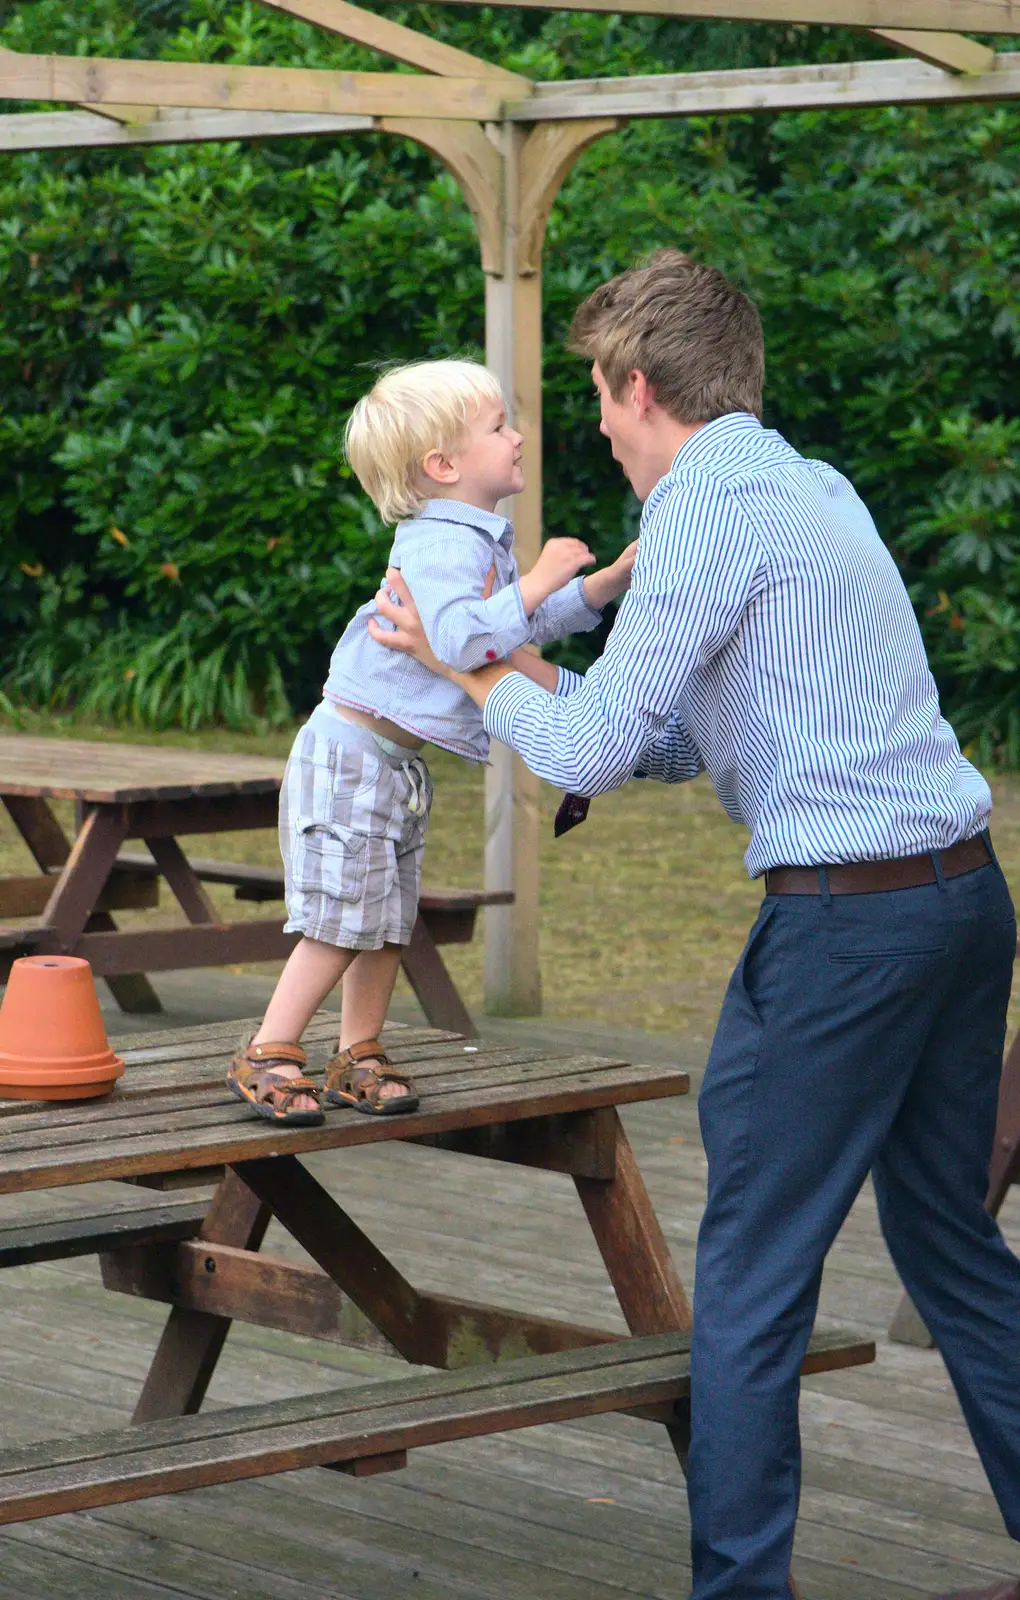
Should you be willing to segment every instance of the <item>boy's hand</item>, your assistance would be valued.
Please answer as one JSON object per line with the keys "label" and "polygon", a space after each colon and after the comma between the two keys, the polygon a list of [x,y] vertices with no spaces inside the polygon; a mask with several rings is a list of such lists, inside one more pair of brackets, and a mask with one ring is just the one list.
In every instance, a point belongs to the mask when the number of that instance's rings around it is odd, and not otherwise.
{"label": "boy's hand", "polygon": [[608,603],[617,598],[629,588],[634,564],[638,548],[638,540],[627,546],[614,563],[583,578],[584,597],[593,609],[600,610]]}
{"label": "boy's hand", "polygon": [[538,559],[530,572],[519,580],[519,590],[526,615],[530,616],[552,593],[566,585],[584,567],[593,563],[595,558],[583,541],[572,538],[553,538],[545,543]]}

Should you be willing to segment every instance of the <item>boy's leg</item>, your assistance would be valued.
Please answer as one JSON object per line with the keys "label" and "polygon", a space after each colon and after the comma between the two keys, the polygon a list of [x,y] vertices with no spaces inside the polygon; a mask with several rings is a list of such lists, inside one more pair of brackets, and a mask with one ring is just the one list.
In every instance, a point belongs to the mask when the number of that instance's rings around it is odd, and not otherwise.
{"label": "boy's leg", "polygon": [[[278,982],[261,1025],[251,1041],[252,1045],[263,1043],[298,1043],[314,1013],[340,980],[358,952],[304,937],[292,951]],[[313,1110],[317,1102],[308,1095],[300,1095],[292,1103],[294,1111]],[[299,1077],[301,1068],[281,1062],[273,1066],[274,1072],[287,1077]]]}
{"label": "boy's leg", "polygon": [[[395,944],[385,944],[381,949],[360,951],[344,976],[339,1046],[341,1050],[362,1042],[377,1039],[383,1026],[403,954],[403,946]],[[406,1095],[406,1091],[399,1083],[385,1082],[378,1089],[379,1100]],[[361,1064],[372,1065],[372,1058],[367,1056]]]}

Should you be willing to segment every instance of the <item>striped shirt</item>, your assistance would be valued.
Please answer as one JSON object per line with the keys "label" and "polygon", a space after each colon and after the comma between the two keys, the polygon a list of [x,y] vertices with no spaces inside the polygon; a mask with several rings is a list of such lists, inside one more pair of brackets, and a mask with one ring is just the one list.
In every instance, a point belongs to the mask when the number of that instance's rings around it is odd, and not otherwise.
{"label": "striped shirt", "polygon": [[687,440],[645,503],[633,580],[602,656],[584,677],[561,674],[561,695],[551,698],[518,673],[501,679],[485,702],[485,725],[491,734],[517,749],[531,768],[553,784],[590,796],[612,789],[636,775],[680,783],[707,769],[728,815],[751,831],[745,862],[752,878],[779,864],[810,865],[880,859],[943,849],[982,830],[992,807],[989,790],[942,717],[916,620],[899,573],[866,508],[846,479],[827,464],[802,458],[783,438],[743,412],[708,423]]}
{"label": "striped shirt", "polygon": [[[598,625],[602,613],[588,605],[579,576],[526,614],[520,594],[511,523],[501,516],[458,501],[433,498],[417,516],[399,523],[387,564],[399,568],[412,593],[432,649],[441,660],[458,670],[469,671],[489,661],[502,660],[523,643],[545,644]],[[368,620],[378,616],[374,599],[358,609],[335,648],[323,692],[325,699],[390,719],[405,730],[476,763],[487,759],[489,743],[479,708],[458,685],[429,671],[410,656],[387,649],[368,634]],[[495,569],[491,596],[481,597],[491,569]]]}

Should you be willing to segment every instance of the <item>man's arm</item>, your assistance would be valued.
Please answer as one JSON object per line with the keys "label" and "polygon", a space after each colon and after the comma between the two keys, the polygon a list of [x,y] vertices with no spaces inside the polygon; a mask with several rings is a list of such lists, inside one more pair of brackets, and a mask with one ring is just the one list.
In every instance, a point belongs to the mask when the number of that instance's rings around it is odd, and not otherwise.
{"label": "man's arm", "polygon": [[690,782],[704,770],[704,764],[699,750],[686,726],[678,718],[674,718],[655,740],[641,752],[633,776],[668,783]]}
{"label": "man's arm", "polygon": [[457,680],[482,708],[488,732],[518,750],[532,770],[559,787],[590,796],[617,787],[631,776],[642,756],[675,717],[675,707],[692,674],[715,655],[732,633],[763,578],[763,556],[756,537],[733,500],[722,486],[694,474],[649,497],[630,595],[621,608],[603,656],[573,694],[550,699],[503,665]]}

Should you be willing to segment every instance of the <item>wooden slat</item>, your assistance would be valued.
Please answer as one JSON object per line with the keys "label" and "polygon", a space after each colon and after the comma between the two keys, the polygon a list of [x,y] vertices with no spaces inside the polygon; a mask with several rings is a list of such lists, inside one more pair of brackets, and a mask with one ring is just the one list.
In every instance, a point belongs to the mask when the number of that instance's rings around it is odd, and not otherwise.
{"label": "wooden slat", "polygon": [[[0,917],[35,917],[44,910],[53,889],[53,877],[39,874],[31,877],[0,877]],[[104,911],[151,908],[159,904],[159,887],[154,878],[138,874],[114,872],[99,896],[95,909]]]}
{"label": "wooden slat", "polygon": [[14,736],[0,736],[0,795],[69,798],[91,803],[127,803],[135,801],[184,799],[235,794],[278,792],[284,763],[250,756],[226,755],[150,746]]}
{"label": "wooden slat", "polygon": [[[201,1240],[170,1246],[120,1247],[102,1259],[103,1283],[109,1289],[301,1335],[396,1355],[396,1348],[322,1269]],[[428,1364],[449,1369],[532,1354],[544,1354],[618,1340],[623,1335],[546,1317],[538,1317],[442,1295],[422,1293],[417,1295],[422,1325],[431,1331],[433,1345]]]}
{"label": "wooden slat", "polygon": [[23,113],[0,116],[0,151],[9,152],[56,148],[127,147],[179,143],[232,141],[249,138],[274,139],[313,135],[337,136],[346,133],[371,132],[377,120],[368,116],[333,116],[308,113],[248,112],[178,109],[157,110],[146,123],[119,124],[100,115],[82,112]]}
{"label": "wooden slat", "polygon": [[[755,111],[774,112],[789,109],[841,109],[892,104],[955,103],[1020,99],[1020,54],[998,55],[994,72],[952,76],[920,61],[887,61],[602,79],[539,85],[532,100],[505,108],[510,121],[537,122],[567,118],[693,116]],[[616,0],[609,0],[604,9],[617,9]]]}
{"label": "wooden slat", "polygon": [[[50,1442],[0,1457],[0,1522],[6,1523],[331,1462],[350,1460],[500,1431],[682,1399],[689,1385],[689,1346],[684,1335],[669,1335],[445,1374],[278,1403],[150,1424],[125,1431]],[[874,1358],[874,1344],[847,1334],[821,1334],[814,1338],[804,1366],[807,1371],[866,1363]]]}
{"label": "wooden slat", "polygon": [[489,79],[515,91],[530,88],[529,80],[426,35],[341,0],[260,0],[265,4],[421,70],[447,76]]}
{"label": "wooden slat", "polygon": [[864,30],[874,37],[892,45],[897,49],[945,70],[955,73],[985,73],[994,69],[996,58],[995,50],[959,34],[880,29]]}
{"label": "wooden slat", "polygon": [[166,1201],[159,1205],[84,1213],[77,1211],[0,1229],[0,1268],[91,1254],[143,1243],[157,1242],[170,1243],[191,1238],[197,1233],[208,1208],[206,1203],[187,1201]]}
{"label": "wooden slat", "polygon": [[238,1162],[284,1152],[293,1154],[379,1142],[395,1138],[584,1110],[608,1104],[625,1104],[687,1092],[686,1074],[664,1075],[662,1068],[629,1068],[626,1081],[608,1081],[588,1072],[538,1082],[525,1093],[516,1085],[442,1096],[430,1105],[427,1098],[414,1116],[386,1119],[349,1115],[316,1128],[281,1129],[247,1116],[242,1105],[222,1107],[222,1113],[205,1125],[180,1129],[169,1114],[159,1132],[146,1136],[87,1141],[73,1147],[48,1148],[44,1142],[34,1149],[4,1155],[0,1148],[0,1194],[106,1179]]}
{"label": "wooden slat", "polygon": [[[18,1153],[44,1148],[52,1152],[75,1149],[86,1143],[98,1148],[113,1141],[138,1140],[163,1136],[169,1150],[174,1140],[197,1129],[221,1127],[252,1115],[247,1106],[229,1097],[224,1081],[226,1062],[222,1062],[217,1080],[201,1089],[125,1100],[112,1098],[108,1106],[92,1102],[70,1113],[38,1111],[22,1118],[6,1117],[0,1125],[0,1166],[7,1164]],[[633,1069],[602,1071],[586,1057],[565,1057],[553,1062],[543,1058],[533,1062],[501,1061],[487,1068],[433,1074],[414,1073],[425,1110],[434,1111],[446,1100],[461,1101],[491,1093],[519,1097],[523,1105],[533,1093],[555,1089],[561,1079],[576,1080],[579,1067],[588,1067],[588,1079],[609,1095],[629,1082]],[[416,1118],[400,1117],[396,1137]],[[340,1112],[337,1125],[343,1129],[351,1119]]]}
{"label": "wooden slat", "polygon": [[[500,118],[507,94],[503,82],[467,77],[437,79],[413,74],[357,73],[311,69],[37,55],[24,53],[15,60],[0,56],[0,98],[52,101],[88,102],[92,105],[128,103],[151,106],[183,106],[260,111],[284,111],[479,120]],[[523,98],[528,91],[526,85],[513,91],[513,99]]]}
{"label": "wooden slat", "polygon": [[453,0],[461,4],[493,3],[499,6],[527,6],[581,12],[596,11],[735,20],[935,31],[957,31],[1015,35],[1020,33],[1020,8],[1011,0]]}
{"label": "wooden slat", "polygon": [[[203,881],[265,891],[266,898],[283,898],[284,876],[282,868],[203,857],[189,857],[189,863],[198,878]],[[419,907],[424,910],[453,911],[471,910],[490,905],[508,903],[512,892],[459,888],[424,888],[419,899]],[[121,851],[117,859],[118,866],[143,875],[157,876],[160,869],[152,858],[140,852]]]}

